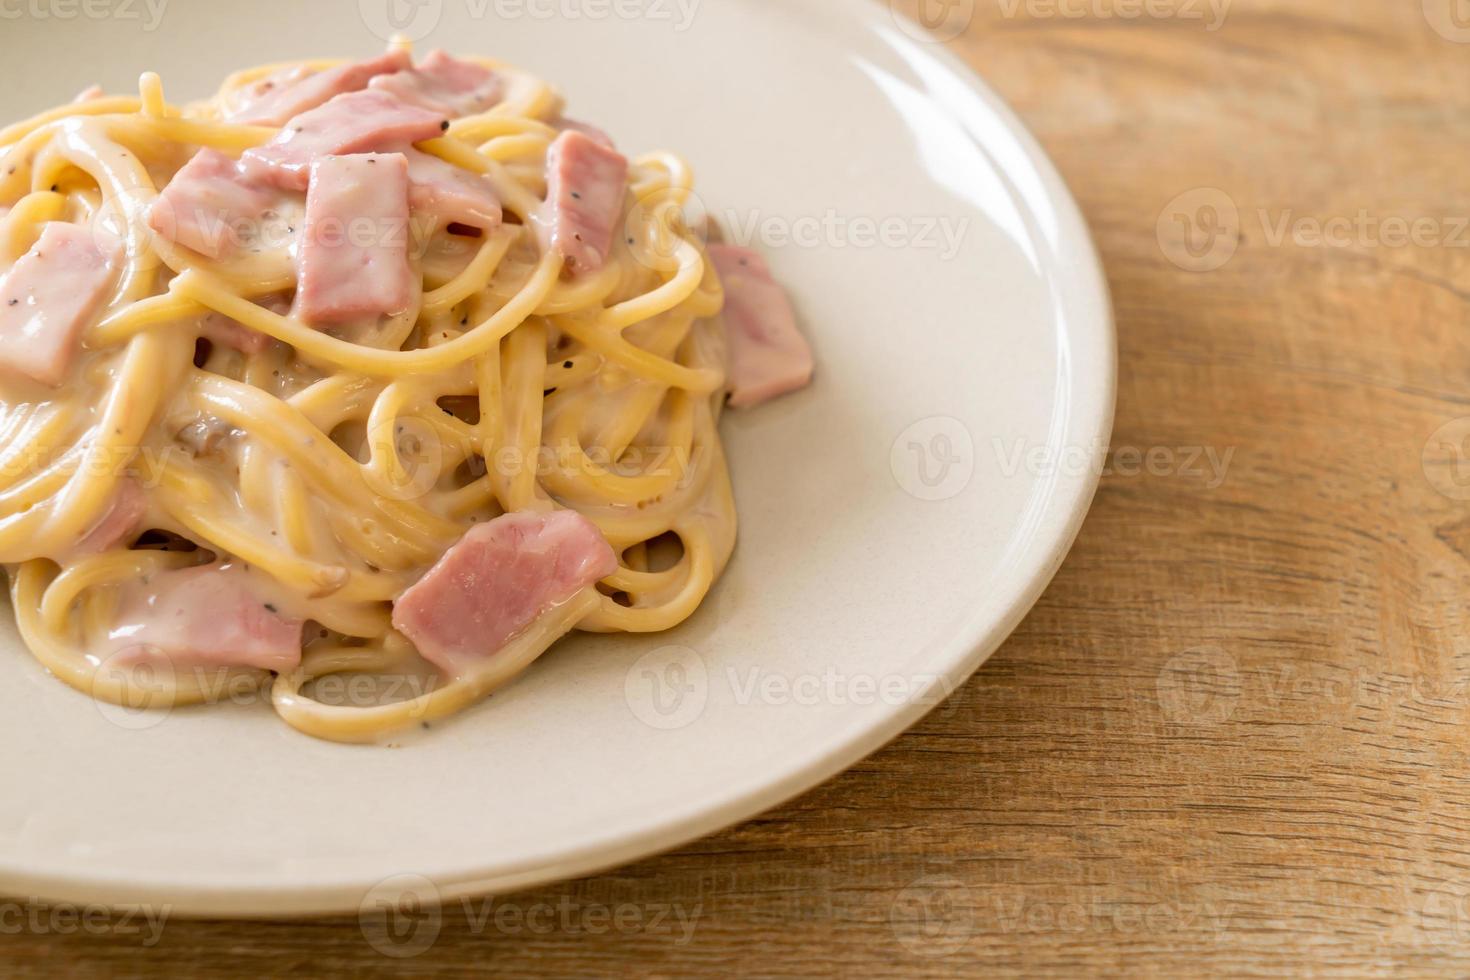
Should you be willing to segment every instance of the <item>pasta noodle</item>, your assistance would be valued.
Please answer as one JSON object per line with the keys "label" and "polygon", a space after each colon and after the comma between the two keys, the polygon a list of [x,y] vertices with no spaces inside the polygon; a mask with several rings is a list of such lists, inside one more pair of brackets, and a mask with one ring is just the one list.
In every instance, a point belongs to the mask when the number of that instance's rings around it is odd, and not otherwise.
{"label": "pasta noodle", "polygon": [[[417,150],[488,180],[505,209],[505,222],[475,238],[452,227],[411,232],[415,298],[409,310],[368,331],[325,331],[306,324],[288,308],[297,283],[291,241],[273,241],[229,259],[214,259],[154,233],[144,216],[171,178],[202,147],[233,157],[273,140],[279,127],[228,122],[229,108],[247,87],[286,71],[327,71],[336,61],[264,66],[235,74],[207,102],[169,104],[157,75],[144,74],[137,97],[102,97],[49,111],[0,132],[0,271],[28,252],[48,222],[75,222],[119,237],[126,256],[104,307],[82,335],[82,352],[66,385],[42,392],[28,380],[0,376],[0,561],[7,563],[19,632],[41,663],[66,683],[111,703],[158,707],[215,700],[225,688],[260,689],[288,724],[323,739],[366,740],[457,711],[518,673],[564,630],[650,632],[673,627],[695,611],[732,554],[737,520],[717,425],[726,393],[721,285],[698,235],[678,218],[693,185],[689,167],[669,153],[631,159],[622,215],[605,265],[574,277],[534,230],[562,101],[551,87],[508,65],[476,59],[506,82],[504,97],[485,111],[462,115]],[[596,525],[619,558],[615,572],[540,618],[475,672],[448,680],[433,673],[390,622],[390,603],[471,527],[505,513],[573,508]],[[307,621],[300,667],[275,674],[262,668],[123,670],[104,656],[122,588],[207,561],[232,561],[246,567],[276,608]],[[124,480],[145,488],[148,532],[95,553],[77,553],[75,546],[105,514]],[[428,677],[411,695],[342,705],[313,696],[326,677]],[[272,339],[248,353],[206,338],[213,317]]]}

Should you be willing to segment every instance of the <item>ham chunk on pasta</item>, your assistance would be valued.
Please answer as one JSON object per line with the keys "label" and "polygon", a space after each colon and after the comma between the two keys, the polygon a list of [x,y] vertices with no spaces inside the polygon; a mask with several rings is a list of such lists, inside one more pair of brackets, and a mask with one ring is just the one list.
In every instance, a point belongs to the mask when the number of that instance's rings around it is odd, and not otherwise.
{"label": "ham chunk on pasta", "polygon": [[458,676],[493,654],[544,613],[617,569],[615,554],[595,525],[576,511],[560,510],[547,513],[523,512],[507,514],[469,529],[417,583],[407,589],[394,604],[392,625],[414,643],[422,657],[450,676]]}
{"label": "ham chunk on pasta", "polygon": [[433,50],[413,69],[374,78],[369,87],[393,95],[401,100],[453,118],[482,112],[500,102],[503,86],[501,80],[495,73],[475,63],[455,58],[440,50]]}
{"label": "ham chunk on pasta", "polygon": [[405,103],[382,91],[365,90],[338,95],[319,107],[292,118],[273,141],[246,151],[242,158],[249,172],[258,173],[286,190],[306,190],[312,164],[321,157],[376,151],[439,137],[448,121],[443,114]]}
{"label": "ham chunk on pasta", "polygon": [[33,247],[0,279],[0,365],[52,388],[64,383],[80,350],[82,331],[91,324],[108,295],[124,254],[120,241],[104,231],[56,221],[46,223]]}
{"label": "ham chunk on pasta", "polygon": [[546,213],[542,217],[550,246],[564,256],[568,267],[574,274],[597,271],[605,262],[611,250],[612,236],[622,211],[628,161],[620,154],[580,131],[568,129],[562,132],[552,143],[548,152]]}
{"label": "ham chunk on pasta", "polygon": [[132,477],[124,477],[119,483],[102,516],[76,545],[73,553],[77,555],[99,554],[123,543],[137,530],[148,509],[148,496],[141,486]]}
{"label": "ham chunk on pasta", "polygon": [[811,349],[797,327],[794,313],[784,289],[774,281],[763,258],[750,248],[712,243],[707,250],[725,290],[723,317],[727,337],[729,404],[735,408],[749,407],[808,385],[814,367]]}
{"label": "ham chunk on pasta", "polygon": [[488,231],[498,227],[502,219],[502,206],[487,178],[406,145],[401,151],[408,162],[409,191],[411,207],[424,232],[443,231],[451,222]]}
{"label": "ham chunk on pasta", "polygon": [[148,224],[160,236],[215,259],[226,258],[239,250],[242,244],[267,235],[267,216],[283,202],[279,191],[226,155],[210,148],[198,151],[171,179],[149,209]]}
{"label": "ham chunk on pasta", "polygon": [[312,165],[306,212],[306,226],[301,244],[296,309],[301,318],[312,325],[329,325],[404,311],[413,299],[414,275],[406,254],[409,235],[408,168],[403,154],[356,154],[323,157]]}
{"label": "ham chunk on pasta", "polygon": [[153,663],[165,669],[203,666],[260,668],[280,672],[295,668],[300,662],[303,621],[284,614],[267,597],[255,575],[237,563],[212,564],[158,572],[145,583],[127,583],[119,588],[117,610],[107,643],[112,664]]}
{"label": "ham chunk on pasta", "polygon": [[377,78],[388,77],[410,67],[410,59],[407,53],[395,50],[374,58],[350,63],[318,72],[295,68],[272,74],[247,87],[230,116],[229,121],[242,124],[280,126],[292,118],[317,107],[339,95],[363,89]]}

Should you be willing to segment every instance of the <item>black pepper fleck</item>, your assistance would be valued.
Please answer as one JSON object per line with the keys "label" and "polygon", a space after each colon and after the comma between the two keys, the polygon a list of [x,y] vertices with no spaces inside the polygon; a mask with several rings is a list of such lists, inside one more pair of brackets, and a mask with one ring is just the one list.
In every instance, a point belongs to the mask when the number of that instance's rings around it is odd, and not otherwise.
{"label": "black pepper fleck", "polygon": [[573,366],[573,360],[565,360],[563,363],[563,367],[569,369]]}
{"label": "black pepper fleck", "polygon": [[570,196],[574,199],[580,200],[581,196],[579,192],[572,191]]}
{"label": "black pepper fleck", "polygon": [[448,119],[441,121],[441,131],[447,131],[450,126]]}
{"label": "black pepper fleck", "polygon": [[7,306],[14,306],[18,304],[19,300],[18,298],[12,298],[7,301]]}

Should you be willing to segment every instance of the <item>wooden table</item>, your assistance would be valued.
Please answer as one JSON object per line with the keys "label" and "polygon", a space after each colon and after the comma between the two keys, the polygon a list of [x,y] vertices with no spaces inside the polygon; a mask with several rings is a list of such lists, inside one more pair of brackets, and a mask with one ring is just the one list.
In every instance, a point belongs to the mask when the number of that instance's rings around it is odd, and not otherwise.
{"label": "wooden table", "polygon": [[136,971],[242,975],[477,968],[511,975],[592,973],[942,975],[965,973],[1462,972],[1470,968],[1470,476],[1461,455],[1470,448],[1470,269],[1470,30],[1447,18],[1452,0],[1236,0],[1220,24],[1200,0],[1152,0],[1152,17],[1110,18],[1105,0],[974,0],[972,23],[952,44],[1014,105],[1057,161],[1093,227],[1114,290],[1122,360],[1113,463],[1073,552],[1033,614],[978,675],[912,731],[842,777],[744,826],[611,874],[498,899],[487,920],[450,908],[432,949],[401,962],[376,953],[352,919],[284,924],[170,922],[153,948],[138,934],[0,935],[11,975]]}

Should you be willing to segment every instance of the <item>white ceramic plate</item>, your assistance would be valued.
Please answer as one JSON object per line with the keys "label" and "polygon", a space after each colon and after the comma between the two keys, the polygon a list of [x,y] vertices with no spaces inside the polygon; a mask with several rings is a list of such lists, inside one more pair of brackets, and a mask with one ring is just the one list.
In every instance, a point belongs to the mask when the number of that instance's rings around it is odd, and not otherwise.
{"label": "white ceramic plate", "polygon": [[750,235],[790,290],[818,356],[819,377],[808,390],[724,422],[741,520],[739,547],[723,581],[688,624],[664,636],[580,637],[560,645],[506,692],[394,748],[333,745],[295,733],[260,702],[145,716],[104,709],[43,673],[4,621],[0,639],[0,891],[68,900],[171,903],[178,914],[278,914],[354,910],[383,879],[423,882],[440,897],[517,888],[626,862],[742,820],[834,775],[909,726],[994,651],[1036,599],[1067,551],[1094,491],[1114,401],[1114,341],[1105,284],[1083,222],[1051,165],[1001,102],[953,58],[882,4],[796,0],[626,0],[602,5],[556,0],[347,0],[335,3],[165,4],[158,19],[143,1],[105,6],[108,17],[7,19],[0,40],[6,74],[29,83],[0,89],[0,113],[7,121],[65,100],[90,81],[127,92],[142,69],[159,70],[173,99],[203,96],[234,68],[291,57],[370,54],[396,23],[427,46],[500,56],[559,83],[575,116],[602,124],[627,151],[674,148],[694,163],[702,200],[737,239]]}

